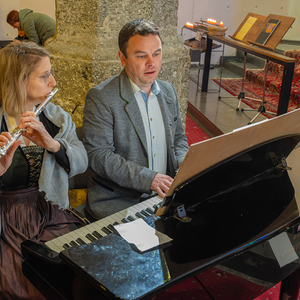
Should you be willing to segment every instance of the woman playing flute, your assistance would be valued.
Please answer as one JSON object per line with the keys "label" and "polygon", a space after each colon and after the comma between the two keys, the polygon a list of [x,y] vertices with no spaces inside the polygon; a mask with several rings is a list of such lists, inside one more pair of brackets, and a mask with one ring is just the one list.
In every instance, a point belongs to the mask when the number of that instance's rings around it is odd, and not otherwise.
{"label": "woman playing flute", "polygon": [[39,104],[43,102],[56,84],[48,53],[45,49],[32,42],[18,44],[11,44],[0,50],[0,124],[1,128],[0,147],[4,146],[11,137],[9,133],[17,126],[23,130],[20,138],[8,151],[0,161],[0,198],[1,220],[0,261],[0,299],[45,299],[23,275],[21,266],[22,260],[20,245],[23,241],[30,239],[38,243],[47,241],[80,227],[80,221],[65,210],[69,206],[68,193],[68,178],[85,171],[87,167],[87,156],[83,144],[78,140],[71,116],[60,107],[50,102],[45,108],[42,113],[36,116],[34,111]]}

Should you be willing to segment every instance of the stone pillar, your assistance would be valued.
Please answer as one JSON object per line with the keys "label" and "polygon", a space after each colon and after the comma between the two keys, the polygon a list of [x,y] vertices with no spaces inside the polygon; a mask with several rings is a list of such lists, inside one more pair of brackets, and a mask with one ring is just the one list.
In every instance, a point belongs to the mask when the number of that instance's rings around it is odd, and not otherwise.
{"label": "stone pillar", "polygon": [[123,68],[117,55],[118,50],[118,33],[125,23],[135,18],[143,18],[153,21],[160,29],[161,35],[164,42],[163,49],[163,62],[159,78],[173,84],[177,91],[180,101],[182,118],[184,123],[187,107],[189,80],[189,69],[190,59],[186,50],[177,36],[177,20],[178,0],[150,0],[146,1],[134,0],[56,0],[57,30],[55,36],[46,43],[45,47],[50,51],[52,64],[55,69],[55,78],[57,82],[57,86],[60,90],[53,100],[53,102],[60,105],[71,114],[77,127],[82,125],[82,114],[86,94],[90,88],[119,73]]}

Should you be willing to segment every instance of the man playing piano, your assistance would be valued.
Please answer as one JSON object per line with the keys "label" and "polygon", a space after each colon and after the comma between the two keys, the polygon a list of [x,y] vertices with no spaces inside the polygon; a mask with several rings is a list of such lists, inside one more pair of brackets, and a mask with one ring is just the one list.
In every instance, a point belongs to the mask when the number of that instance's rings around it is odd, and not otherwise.
{"label": "man playing piano", "polygon": [[83,120],[84,142],[89,158],[89,164],[92,170],[88,185],[87,210],[93,217],[99,219],[138,203],[155,192],[163,198],[171,185],[176,172],[184,158],[188,148],[188,144],[182,124],[179,109],[179,103],[175,89],[171,84],[157,79],[161,67],[162,57],[162,42],[158,28],[151,22],[141,19],[136,19],[126,24],[119,33],[119,49],[118,55],[124,68],[122,72],[90,90],[87,94]]}

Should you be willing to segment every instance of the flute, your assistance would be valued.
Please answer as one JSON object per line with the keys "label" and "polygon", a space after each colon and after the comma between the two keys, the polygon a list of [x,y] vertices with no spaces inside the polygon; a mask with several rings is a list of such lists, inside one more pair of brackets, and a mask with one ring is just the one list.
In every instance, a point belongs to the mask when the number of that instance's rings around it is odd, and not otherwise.
{"label": "flute", "polygon": [[[14,143],[14,142],[18,140],[21,135],[23,131],[26,131],[26,129],[22,129],[18,127],[16,127],[11,134],[11,138],[4,147],[0,147],[0,160],[3,157]],[[35,114],[35,116],[37,116],[43,111],[46,106],[52,99],[59,89],[57,88],[56,88],[48,94],[48,96],[45,101],[40,104],[36,109],[34,112]]]}

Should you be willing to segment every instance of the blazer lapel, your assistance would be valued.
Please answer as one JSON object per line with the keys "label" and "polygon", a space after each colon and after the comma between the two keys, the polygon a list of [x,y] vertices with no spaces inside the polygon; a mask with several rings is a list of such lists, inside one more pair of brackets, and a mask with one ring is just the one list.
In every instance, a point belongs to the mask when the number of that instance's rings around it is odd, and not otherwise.
{"label": "blazer lapel", "polygon": [[120,94],[121,98],[127,102],[127,105],[125,106],[125,110],[128,115],[129,119],[131,122],[148,156],[147,149],[147,143],[145,131],[141,114],[139,108],[132,90],[132,87],[129,80],[124,68],[120,75]]}
{"label": "blazer lapel", "polygon": [[161,89],[157,96],[158,101],[161,109],[163,120],[165,128],[166,137],[167,145],[172,147],[174,146],[174,142],[172,137],[172,133],[173,121],[175,120],[172,120],[173,116],[171,112],[173,108],[171,100],[165,94],[160,84]]}

